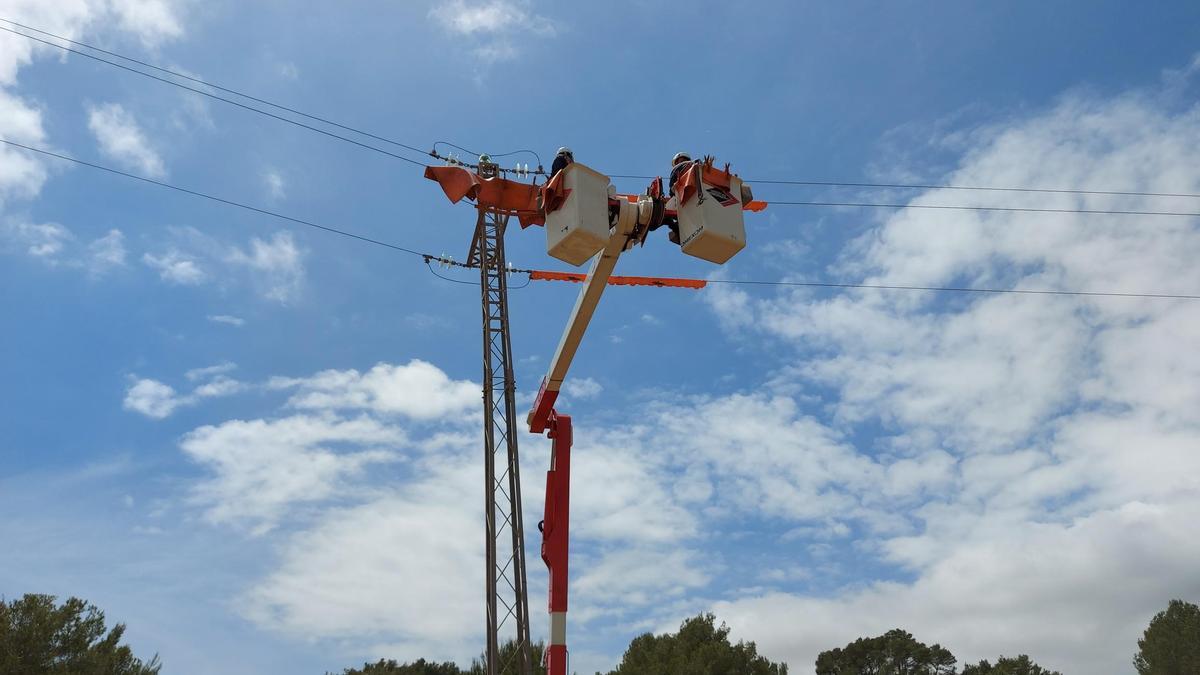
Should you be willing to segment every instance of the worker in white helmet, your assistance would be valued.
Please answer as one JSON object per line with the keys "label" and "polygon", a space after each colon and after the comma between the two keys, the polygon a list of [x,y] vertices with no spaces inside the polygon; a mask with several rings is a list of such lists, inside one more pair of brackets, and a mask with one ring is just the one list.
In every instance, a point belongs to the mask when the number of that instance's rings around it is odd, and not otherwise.
{"label": "worker in white helmet", "polygon": [[[676,182],[688,168],[692,166],[692,160],[689,154],[685,152],[677,152],[672,159],[672,169],[669,176],[668,187],[669,195],[672,196],[675,194],[674,186]],[[666,216],[660,225],[666,225],[670,230],[668,237],[674,243],[679,244],[679,225],[677,216]]]}
{"label": "worker in white helmet", "polygon": [[574,162],[573,153],[570,148],[564,146],[559,148],[553,161],[550,176],[551,180],[563,169],[568,165]]}
{"label": "worker in white helmet", "polygon": [[691,165],[692,161],[690,155],[685,152],[677,152],[672,159],[672,167],[669,179],[669,195],[674,195],[674,186],[676,182]]}

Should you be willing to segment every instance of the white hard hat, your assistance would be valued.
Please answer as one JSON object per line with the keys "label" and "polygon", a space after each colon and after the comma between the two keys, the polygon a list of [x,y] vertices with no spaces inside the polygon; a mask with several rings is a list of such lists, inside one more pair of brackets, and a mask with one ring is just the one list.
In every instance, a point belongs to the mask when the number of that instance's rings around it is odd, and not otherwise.
{"label": "white hard hat", "polygon": [[685,152],[677,152],[672,159],[672,166],[679,163],[681,161],[691,161],[691,158],[689,154]]}
{"label": "white hard hat", "polygon": [[559,148],[556,154],[559,155],[568,155],[573,157],[573,151],[568,147],[564,146]]}

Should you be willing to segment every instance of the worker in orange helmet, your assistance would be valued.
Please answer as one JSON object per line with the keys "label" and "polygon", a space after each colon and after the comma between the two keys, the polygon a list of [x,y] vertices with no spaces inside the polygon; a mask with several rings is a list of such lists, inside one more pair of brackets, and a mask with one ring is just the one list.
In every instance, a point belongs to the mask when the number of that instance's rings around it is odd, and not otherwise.
{"label": "worker in orange helmet", "polygon": [[568,165],[574,162],[573,153],[569,147],[564,146],[559,148],[552,164],[551,172],[549,178],[551,180]]}

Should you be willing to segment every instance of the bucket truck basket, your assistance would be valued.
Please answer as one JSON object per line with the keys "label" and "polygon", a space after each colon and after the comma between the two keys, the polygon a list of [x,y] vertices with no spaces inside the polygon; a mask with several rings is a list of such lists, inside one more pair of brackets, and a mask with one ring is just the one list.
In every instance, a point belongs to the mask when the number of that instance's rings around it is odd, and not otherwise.
{"label": "bucket truck basket", "polygon": [[722,265],[746,246],[746,239],[743,212],[743,199],[742,180],[737,176],[706,163],[697,163],[678,180],[675,186],[680,243],[683,253]]}
{"label": "bucket truck basket", "polygon": [[542,189],[542,207],[545,211],[547,244],[549,255],[575,266],[581,265],[603,249],[609,240],[609,177],[575,161],[568,165]]}

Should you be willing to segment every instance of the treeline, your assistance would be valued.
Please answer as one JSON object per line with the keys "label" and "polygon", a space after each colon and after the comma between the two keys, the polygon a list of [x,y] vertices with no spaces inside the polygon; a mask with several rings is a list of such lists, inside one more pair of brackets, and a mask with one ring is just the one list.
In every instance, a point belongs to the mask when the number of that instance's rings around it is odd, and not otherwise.
{"label": "treeline", "polygon": [[[162,666],[156,656],[144,661],[134,656],[129,646],[120,644],[126,626],[119,623],[107,630],[104,613],[90,603],[73,597],[59,605],[53,596],[30,594],[11,602],[0,597],[0,675],[159,675]],[[728,626],[718,625],[711,613],[684,620],[678,632],[660,635],[644,634],[633,639],[612,675],[787,675],[788,667],[759,655],[754,641],[730,642]],[[940,644],[926,645],[899,628],[878,636],[858,639],[846,645],[819,653],[815,665],[817,675],[1063,675],[1034,663],[1026,654],[964,665],[960,674],[955,656]],[[1173,599],[1166,608],[1155,616],[1138,641],[1132,664],[1139,675],[1200,675],[1200,606]],[[466,670],[451,662],[381,660],[345,670],[339,675],[483,675],[482,656]],[[544,646],[540,643],[530,646],[534,675],[546,675],[541,665]],[[510,642],[501,648],[501,662],[514,661],[516,646]]]}

